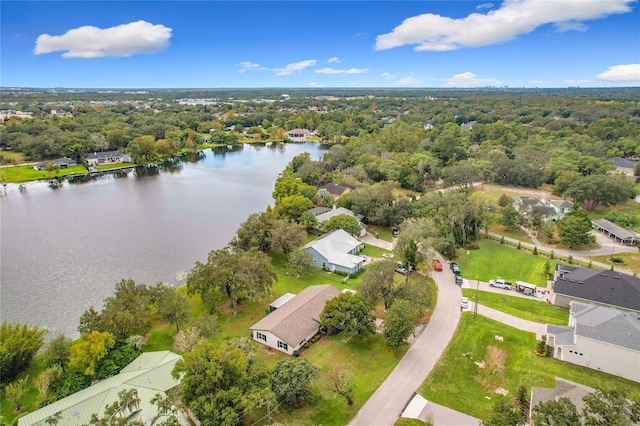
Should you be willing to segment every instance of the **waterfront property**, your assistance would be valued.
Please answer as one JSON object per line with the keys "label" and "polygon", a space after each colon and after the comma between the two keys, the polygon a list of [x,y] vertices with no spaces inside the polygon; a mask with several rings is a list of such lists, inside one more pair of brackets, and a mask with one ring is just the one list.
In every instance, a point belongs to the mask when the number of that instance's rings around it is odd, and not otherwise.
{"label": "waterfront property", "polygon": [[640,383],[640,321],[635,313],[589,304],[572,301],[568,326],[547,325],[546,336],[546,343],[553,348],[553,357],[565,361],[635,381]]}
{"label": "waterfront property", "polygon": [[108,151],[104,152],[95,152],[86,156],[87,164],[91,166],[106,164],[121,163],[127,163],[132,161],[130,156],[126,154],[116,151]]}
{"label": "waterfront property", "polygon": [[312,255],[314,263],[318,266],[330,271],[339,271],[351,274],[356,272],[361,269],[365,261],[363,256],[358,255],[362,246],[361,242],[342,229],[338,229],[323,235],[312,241],[304,246],[304,251]]}
{"label": "waterfront property", "polygon": [[296,128],[298,129],[293,129],[287,132],[286,134],[288,138],[294,141],[306,141],[308,137],[312,135],[312,132],[307,129],[302,129]]}
{"label": "waterfront property", "polygon": [[52,163],[58,165],[60,169],[65,169],[77,165],[77,161],[66,157],[62,157],[57,159],[39,162],[34,165],[35,170],[41,171],[46,169],[47,164]]}
{"label": "waterfront property", "polygon": [[278,306],[265,317],[250,327],[254,340],[265,345],[285,353],[292,355],[321,330],[320,316],[327,301],[332,299],[340,294],[339,290],[329,284],[308,287],[294,297],[281,298],[276,300],[285,303],[274,303]]}
{"label": "waterfront property", "polygon": [[356,189],[355,187],[344,183],[328,183],[318,188],[318,190],[325,190],[335,199],[336,199]]}
{"label": "waterfront property", "polygon": [[553,286],[553,293],[551,301],[556,306],[569,307],[571,301],[588,303],[630,311],[636,314],[640,313],[640,279],[635,277],[614,271],[602,270],[556,264],[555,279]]}
{"label": "waterfront property", "polygon": [[[150,402],[157,394],[166,395],[166,392],[174,388],[180,384],[180,380],[174,378],[171,373],[176,362],[183,357],[169,351],[159,351],[143,353],[128,365],[118,374],[94,384],[87,388],[26,415],[18,420],[18,426],[28,426],[35,425],[44,426],[52,424],[50,419],[59,416],[58,424],[71,425],[89,424],[94,413],[100,416],[104,415],[104,411],[107,406],[118,400],[118,391],[133,389],[137,391],[140,403],[127,409],[128,418],[132,420],[140,420],[146,422],[158,415],[158,407]],[[191,424],[179,414],[180,423],[184,425]]]}
{"label": "waterfront property", "polygon": [[363,216],[361,215],[356,215],[350,210],[343,207],[336,207],[334,204],[333,208],[321,207],[315,207],[309,210],[310,213],[314,215],[319,226],[321,228],[324,223],[333,217],[340,215],[345,215],[350,216],[356,218],[360,227],[360,232],[359,237],[363,237],[366,233],[366,225],[362,222]]}

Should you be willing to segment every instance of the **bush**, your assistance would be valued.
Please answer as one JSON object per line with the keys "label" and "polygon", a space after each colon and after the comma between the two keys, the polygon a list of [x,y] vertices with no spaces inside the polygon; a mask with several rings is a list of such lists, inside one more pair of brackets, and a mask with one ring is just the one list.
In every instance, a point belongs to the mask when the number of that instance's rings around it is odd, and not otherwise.
{"label": "bush", "polygon": [[79,372],[73,372],[64,375],[60,383],[55,392],[58,400],[73,394],[90,386],[91,382],[91,378]]}
{"label": "bush", "polygon": [[522,248],[521,243],[519,240],[516,248],[519,250]]}
{"label": "bush", "polygon": [[142,352],[129,345],[121,344],[122,345],[113,349],[103,358],[98,363],[95,368],[95,372],[94,379],[99,380],[118,374],[120,370],[137,358]]}
{"label": "bush", "polygon": [[504,236],[501,236],[500,240],[500,244],[504,245],[505,244],[505,240]]}
{"label": "bush", "polygon": [[534,247],[533,251],[533,255],[538,255],[538,251],[537,247],[538,246]]}
{"label": "bush", "polygon": [[550,346],[546,344],[546,336],[543,335],[541,339],[538,342],[534,351],[534,353],[538,356],[545,357],[549,356],[550,352]]}
{"label": "bush", "polygon": [[300,353],[299,350],[294,350],[293,352],[293,356],[295,357],[299,357]]}
{"label": "bush", "polygon": [[614,263],[618,263],[620,264],[624,263],[624,261],[622,257],[619,257],[615,256],[617,257],[612,257],[611,256],[610,261]]}

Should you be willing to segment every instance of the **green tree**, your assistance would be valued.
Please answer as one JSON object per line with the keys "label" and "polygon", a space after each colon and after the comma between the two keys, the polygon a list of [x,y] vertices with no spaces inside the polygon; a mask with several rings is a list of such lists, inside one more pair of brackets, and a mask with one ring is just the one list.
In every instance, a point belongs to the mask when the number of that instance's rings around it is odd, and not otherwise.
{"label": "green tree", "polygon": [[407,344],[407,340],[414,331],[417,323],[418,317],[414,307],[407,300],[396,300],[387,311],[384,323],[384,335],[387,346],[396,352],[403,346]]}
{"label": "green tree", "polygon": [[517,426],[522,424],[522,420],[515,410],[513,406],[507,398],[502,398],[494,405],[491,417],[488,422],[484,423],[485,426]]}
{"label": "green tree", "polygon": [[592,223],[586,212],[579,209],[574,208],[556,223],[561,241],[565,244],[569,244],[569,248],[571,248],[575,245],[583,245],[594,241],[594,237],[590,234],[592,227]]}
{"label": "green tree", "polygon": [[28,375],[16,380],[10,384],[5,387],[6,398],[16,405],[15,411],[21,411],[23,403],[28,391]]}
{"label": "green tree", "polygon": [[289,273],[296,276],[296,279],[299,279],[301,275],[310,273],[316,266],[314,262],[313,257],[310,253],[308,253],[303,250],[297,250],[292,252],[289,256],[287,266]]}
{"label": "green tree", "polygon": [[362,280],[358,287],[359,294],[372,305],[376,305],[380,298],[383,300],[384,308],[388,309],[391,304],[393,291],[395,271],[396,265],[394,261],[390,260],[385,260],[371,264],[362,277]]}
{"label": "green tree", "polygon": [[640,401],[628,401],[626,392],[619,389],[597,389],[596,392],[586,395],[583,399],[585,406],[582,412],[584,426],[629,426],[640,421]]}
{"label": "green tree", "polygon": [[313,395],[310,388],[312,381],[318,377],[320,373],[320,369],[304,358],[299,359],[291,359],[279,361],[276,365],[271,376],[271,389],[277,395],[278,399],[282,399],[289,404],[296,407],[300,407],[303,402],[313,398]]}
{"label": "green tree", "polygon": [[33,327],[26,324],[12,323],[4,321],[0,327],[0,384],[8,383],[27,369],[31,361],[43,344],[45,335],[47,331],[38,327]]}
{"label": "green tree", "polygon": [[96,412],[92,416],[89,425],[94,426],[124,426],[132,424],[135,426],[145,426],[144,422],[140,420],[129,421],[129,417],[134,413],[140,409],[141,400],[136,389],[132,388],[130,389],[124,389],[118,392],[118,399],[105,407],[103,416],[99,416]]}
{"label": "green tree", "polygon": [[309,231],[316,227],[318,225],[316,217],[311,213],[308,211],[303,213],[302,213],[298,219],[298,223],[306,228],[307,231]]}
{"label": "green tree", "polygon": [[271,259],[265,253],[254,250],[243,250],[227,247],[223,249],[211,251],[208,256],[208,260],[206,264],[198,262],[190,272],[187,279],[188,294],[200,294],[205,304],[213,311],[219,294],[228,296],[231,310],[235,314],[237,310],[237,304],[241,297],[254,301],[261,301],[269,294],[274,281],[278,278],[271,270]]}
{"label": "green tree", "polygon": [[48,342],[44,347],[42,354],[42,360],[44,365],[48,367],[58,365],[65,369],[68,363],[70,348],[72,341],[64,335],[60,334]]}
{"label": "green tree", "polygon": [[276,211],[280,214],[284,216],[297,221],[300,216],[307,211],[313,207],[313,202],[307,198],[301,195],[293,195],[282,198],[276,205]]}
{"label": "green tree", "polygon": [[337,364],[333,364],[329,371],[327,372],[326,377],[329,389],[333,392],[345,398],[347,405],[352,405],[354,401],[353,398],[353,394],[356,388],[355,377],[348,365],[339,363]]}
{"label": "green tree", "polygon": [[584,206],[586,210],[593,211],[598,205],[606,206],[624,203],[635,195],[634,184],[632,180],[620,175],[599,175],[595,174],[582,177],[573,182],[566,191],[566,195],[573,197],[575,201]]}
{"label": "green tree", "polygon": [[51,177],[51,175],[54,171],[56,175],[57,175],[60,169],[60,165],[54,162],[48,162],[45,167],[46,172],[47,170],[48,177]]}
{"label": "green tree", "polygon": [[517,210],[511,205],[507,205],[501,210],[502,216],[498,219],[498,223],[502,224],[505,230],[511,230],[516,229],[519,219],[519,214]]}
{"label": "green tree", "polygon": [[230,244],[235,248],[246,250],[255,249],[265,252],[270,249],[270,230],[277,219],[276,215],[271,212],[253,213],[242,223],[236,232],[236,236]]}
{"label": "green tree", "polygon": [[164,289],[157,303],[158,307],[158,313],[162,319],[176,326],[176,333],[180,330],[178,325],[182,322],[186,322],[189,318],[189,312],[190,306],[187,297],[183,294],[176,291],[168,285],[164,285]]}
{"label": "green tree", "polygon": [[358,221],[355,217],[345,214],[342,214],[331,217],[330,219],[323,223],[322,227],[326,232],[330,232],[338,229],[342,229],[354,236],[359,236],[361,229]]}
{"label": "green tree", "polygon": [[300,247],[306,242],[307,236],[304,226],[283,218],[274,221],[270,230],[269,241],[271,250],[276,252],[281,251],[288,256],[295,250]]}
{"label": "green tree", "polygon": [[341,293],[340,295],[328,301],[327,302],[320,316],[320,323],[329,330],[343,329],[347,334],[357,333],[362,336],[366,336],[375,333],[375,317],[371,312],[371,308],[367,302],[358,294],[348,293]]}
{"label": "green tree", "polygon": [[549,400],[540,403],[533,408],[531,420],[537,426],[581,426],[582,424],[580,416],[574,403],[568,397],[562,397],[557,400]]}
{"label": "green tree", "polygon": [[151,322],[151,295],[146,285],[137,283],[131,279],[123,279],[115,286],[114,295],[106,298],[101,312],[96,312],[93,307],[83,313],[78,329],[83,335],[93,330],[104,332],[109,332],[121,340],[133,335],[143,335],[149,330]]}
{"label": "green tree", "polygon": [[181,377],[181,383],[180,392],[182,401],[201,422],[203,426],[233,425],[241,425],[245,410],[252,410],[274,396],[270,390],[269,374],[261,365],[248,360],[242,351],[224,344],[218,344],[206,341],[195,347],[193,351],[183,355],[184,359],[177,362],[172,373],[175,378]]}
{"label": "green tree", "polygon": [[62,368],[58,365],[54,365],[41,372],[34,380],[34,386],[38,392],[38,403],[40,407],[47,405],[50,403],[55,401],[55,397],[48,390],[59,381],[63,373]]}
{"label": "green tree", "polygon": [[82,335],[79,340],[75,341],[70,348],[70,355],[69,366],[70,370],[81,372],[85,375],[90,376],[94,376],[96,364],[105,357],[111,348],[115,346],[115,338],[110,332],[100,332],[94,330],[87,334]]}

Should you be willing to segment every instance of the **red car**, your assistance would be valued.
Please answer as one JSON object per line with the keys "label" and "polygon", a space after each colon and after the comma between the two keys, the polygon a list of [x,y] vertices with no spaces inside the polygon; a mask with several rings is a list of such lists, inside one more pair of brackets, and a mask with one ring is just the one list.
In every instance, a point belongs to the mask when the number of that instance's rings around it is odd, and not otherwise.
{"label": "red car", "polygon": [[441,262],[437,259],[435,260],[434,261],[434,270],[439,272],[444,270]]}

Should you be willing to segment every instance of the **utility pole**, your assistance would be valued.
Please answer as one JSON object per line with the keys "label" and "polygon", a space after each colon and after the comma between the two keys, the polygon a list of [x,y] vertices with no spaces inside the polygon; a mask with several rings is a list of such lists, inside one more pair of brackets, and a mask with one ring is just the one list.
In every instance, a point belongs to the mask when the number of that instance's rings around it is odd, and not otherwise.
{"label": "utility pole", "polygon": [[479,280],[477,280],[476,289],[476,294],[474,308],[474,317],[477,316],[478,297],[479,295]]}
{"label": "utility pole", "polygon": [[270,397],[267,402],[267,411],[268,421],[268,425],[271,425],[271,419],[270,402]]}

